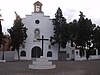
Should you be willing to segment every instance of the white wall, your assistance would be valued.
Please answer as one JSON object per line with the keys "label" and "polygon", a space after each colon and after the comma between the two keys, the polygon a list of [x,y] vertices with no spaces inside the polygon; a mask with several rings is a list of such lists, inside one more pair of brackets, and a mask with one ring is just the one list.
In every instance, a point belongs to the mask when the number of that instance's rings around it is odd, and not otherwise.
{"label": "white wall", "polygon": [[[43,34],[44,36],[44,38],[49,39],[50,39],[50,38],[53,34],[53,26],[52,21],[49,16],[44,16],[44,13],[34,13],[33,11],[32,15],[26,15],[26,18],[23,18],[23,22],[26,28],[27,26],[28,30],[27,31],[28,37],[25,42],[26,42],[25,45],[25,49],[23,50],[25,50],[27,55],[25,56],[27,57],[21,57],[21,59],[31,59],[31,51],[34,46],[39,46],[41,49],[42,44],[41,41],[39,42],[40,41],[34,42],[34,31],[37,27],[40,31],[40,38],[41,38]],[[52,53],[53,57],[51,58],[48,59],[57,60],[58,59],[57,54],[58,56],[57,48],[54,47],[56,46],[52,46],[52,48],[50,49],[48,49],[48,45],[50,45],[50,41],[44,41],[44,45],[43,56],[47,57],[45,56],[47,56],[47,52],[50,51],[52,51],[53,55]],[[37,23],[36,25],[35,20],[39,20],[40,22],[38,25]],[[24,49],[20,48],[20,52],[21,51]]]}
{"label": "white wall", "polygon": [[[15,52],[13,51],[4,51],[4,58],[6,61],[14,61],[14,56]],[[2,58],[3,52],[1,50],[0,52],[0,60],[2,60]]]}

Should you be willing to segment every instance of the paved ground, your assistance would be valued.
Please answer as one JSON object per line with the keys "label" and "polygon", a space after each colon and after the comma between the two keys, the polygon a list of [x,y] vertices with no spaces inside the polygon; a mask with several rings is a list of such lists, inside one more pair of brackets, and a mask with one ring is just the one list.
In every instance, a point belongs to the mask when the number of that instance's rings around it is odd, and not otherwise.
{"label": "paved ground", "polygon": [[53,64],[56,64],[57,68],[56,66],[56,69],[50,70],[33,70],[28,68],[28,65],[32,63],[31,61],[16,61],[12,62],[0,63],[0,75],[100,75],[100,60],[91,60],[89,61],[53,61]]}

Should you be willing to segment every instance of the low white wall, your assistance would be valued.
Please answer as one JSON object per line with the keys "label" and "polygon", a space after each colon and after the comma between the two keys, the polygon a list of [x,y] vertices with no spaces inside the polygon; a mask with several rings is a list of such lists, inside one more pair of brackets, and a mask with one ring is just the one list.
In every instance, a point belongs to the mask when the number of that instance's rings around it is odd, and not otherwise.
{"label": "low white wall", "polygon": [[[15,51],[4,51],[4,56],[4,60],[9,61],[14,61],[14,55]],[[2,60],[2,58],[3,52],[1,50],[0,52],[0,60]]]}
{"label": "low white wall", "polygon": [[90,55],[90,59],[100,59],[100,55]]}
{"label": "low white wall", "polygon": [[[87,56],[85,56],[81,58],[79,54],[79,50],[75,50],[75,60],[87,60],[86,57]],[[98,59],[100,59],[100,55],[90,55],[89,60]],[[98,54],[97,52],[96,54]]]}

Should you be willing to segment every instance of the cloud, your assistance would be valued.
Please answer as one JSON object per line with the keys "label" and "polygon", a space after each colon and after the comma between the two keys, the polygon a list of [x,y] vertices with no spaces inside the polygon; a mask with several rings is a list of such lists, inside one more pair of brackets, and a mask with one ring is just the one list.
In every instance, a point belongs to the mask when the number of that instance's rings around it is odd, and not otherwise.
{"label": "cloud", "polygon": [[[67,20],[67,22],[70,22],[74,20],[72,19],[78,19],[79,17],[79,13],[80,15],[79,11],[82,11],[87,18],[92,19],[92,21],[96,24],[100,24],[99,20],[100,21],[99,15],[100,13],[99,6],[100,8],[100,0],[62,0],[64,1],[60,0],[40,0],[38,1],[42,2],[43,6],[43,11],[45,15],[48,15],[53,18],[54,16],[55,18],[55,14],[59,6],[61,8],[64,16]],[[38,0],[0,0],[0,7],[1,7],[0,9],[2,9],[0,12],[2,11],[2,15],[5,21],[1,24],[3,24],[3,31],[7,31],[4,29],[8,29],[7,28],[12,26],[13,25],[13,21],[15,17],[14,11],[16,11],[21,17],[25,17],[26,14],[32,14],[30,13],[34,11],[34,8],[33,3],[37,1]]]}
{"label": "cloud", "polygon": [[92,24],[93,23],[100,26],[100,18],[96,19],[90,19],[92,20]]}
{"label": "cloud", "polygon": [[77,11],[73,9],[68,9],[68,7],[64,12],[63,11],[64,15],[68,22],[72,21],[75,17],[75,15]]}

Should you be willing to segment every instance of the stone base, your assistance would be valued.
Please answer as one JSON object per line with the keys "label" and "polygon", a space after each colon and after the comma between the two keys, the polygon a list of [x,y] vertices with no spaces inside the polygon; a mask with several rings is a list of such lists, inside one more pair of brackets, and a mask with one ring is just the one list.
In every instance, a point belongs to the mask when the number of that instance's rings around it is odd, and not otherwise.
{"label": "stone base", "polygon": [[39,62],[33,61],[33,64],[36,65],[40,65],[40,66],[44,65],[48,66],[52,65],[52,62],[48,61],[50,62],[45,61],[47,62]]}
{"label": "stone base", "polygon": [[0,60],[0,62],[4,62],[3,63],[7,61],[5,60]]}
{"label": "stone base", "polygon": [[53,65],[46,66],[44,65],[29,65],[29,68],[32,69],[53,69],[57,66]]}
{"label": "stone base", "polygon": [[36,61],[32,61],[34,62],[30,65],[29,66],[30,69],[52,69],[56,68],[56,65],[52,65],[52,62],[50,61],[48,61],[48,59],[44,57],[40,57],[42,58],[36,58]]}

